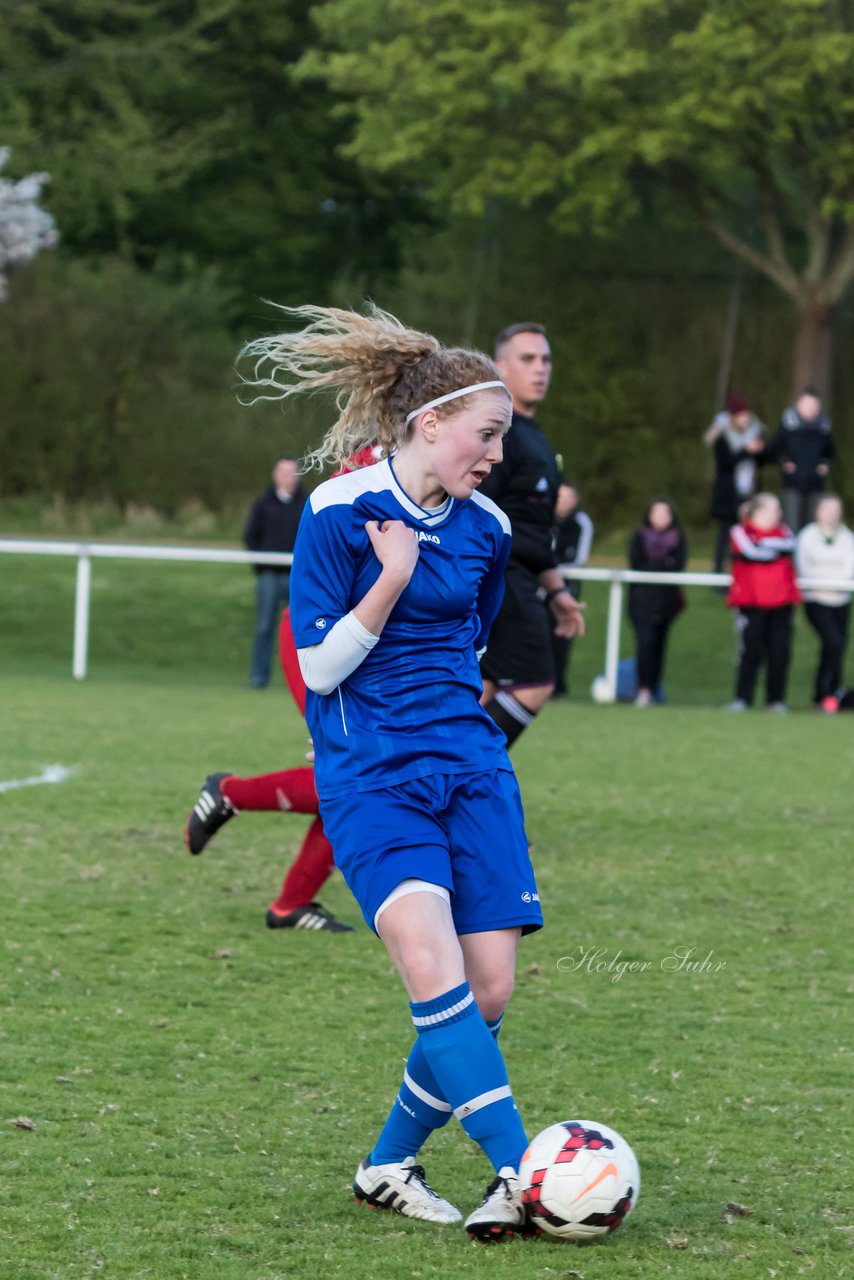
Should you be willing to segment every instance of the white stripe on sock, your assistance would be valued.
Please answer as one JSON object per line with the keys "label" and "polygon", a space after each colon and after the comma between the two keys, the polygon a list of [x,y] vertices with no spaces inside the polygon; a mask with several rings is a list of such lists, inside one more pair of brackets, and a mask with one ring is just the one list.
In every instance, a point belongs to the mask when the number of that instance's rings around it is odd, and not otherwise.
{"label": "white stripe on sock", "polygon": [[452,1107],[447,1102],[432,1095],[413,1080],[408,1071],[405,1069],[403,1079],[404,1083],[414,1095],[426,1104],[438,1111],[445,1113],[451,1113]]}
{"label": "white stripe on sock", "polygon": [[452,1017],[470,1005],[475,999],[470,991],[462,1000],[449,1008],[438,1013],[421,1016],[413,1015],[412,1020],[415,1027],[424,1027],[438,1024]]}
{"label": "white stripe on sock", "polygon": [[495,695],[496,702],[514,719],[525,727],[529,726],[535,720],[535,715],[527,710],[517,699],[508,693],[499,691]]}
{"label": "white stripe on sock", "polygon": [[454,1109],[454,1115],[461,1120],[483,1108],[501,1100],[513,1096],[509,1084],[477,1096],[465,1103]]}

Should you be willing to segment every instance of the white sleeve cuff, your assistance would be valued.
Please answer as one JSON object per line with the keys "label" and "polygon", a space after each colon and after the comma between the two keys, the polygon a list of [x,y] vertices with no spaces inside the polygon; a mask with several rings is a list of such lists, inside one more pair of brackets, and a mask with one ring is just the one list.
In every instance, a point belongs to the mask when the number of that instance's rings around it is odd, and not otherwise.
{"label": "white sleeve cuff", "polygon": [[308,688],[320,695],[330,694],[355,671],[378,641],[379,637],[368,631],[359,621],[351,611],[336,623],[322,642],[297,650],[301,674]]}

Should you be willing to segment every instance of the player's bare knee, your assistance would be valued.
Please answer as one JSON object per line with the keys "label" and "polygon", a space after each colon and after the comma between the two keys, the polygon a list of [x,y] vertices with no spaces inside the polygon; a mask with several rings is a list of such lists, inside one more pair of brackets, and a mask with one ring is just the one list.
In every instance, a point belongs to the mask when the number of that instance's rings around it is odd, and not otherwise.
{"label": "player's bare knee", "polygon": [[402,938],[397,940],[396,945],[391,945],[386,941],[390,956],[398,971],[411,998],[417,1001],[431,1000],[465,981],[461,957],[437,950],[432,940],[427,938]]}
{"label": "player's bare knee", "polygon": [[514,977],[512,973],[492,975],[470,979],[470,985],[480,1012],[487,1022],[492,1022],[501,1017],[510,1001],[514,987]]}
{"label": "player's bare knee", "polygon": [[535,714],[540,711],[552,695],[555,686],[553,682],[548,684],[539,685],[514,691],[515,697],[520,704],[529,711]]}

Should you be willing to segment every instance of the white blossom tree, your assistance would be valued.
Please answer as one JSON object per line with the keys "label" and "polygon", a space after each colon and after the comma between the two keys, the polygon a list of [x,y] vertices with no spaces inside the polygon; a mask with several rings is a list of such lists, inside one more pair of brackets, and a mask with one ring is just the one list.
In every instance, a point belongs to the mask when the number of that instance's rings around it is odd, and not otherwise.
{"label": "white blossom tree", "polygon": [[[33,258],[43,249],[54,247],[58,241],[58,233],[53,217],[38,205],[42,189],[48,178],[46,172],[29,175],[17,181],[0,176],[0,301],[5,298],[7,291],[7,276],[10,271]],[[0,171],[4,168],[10,153],[9,147],[0,147]]]}

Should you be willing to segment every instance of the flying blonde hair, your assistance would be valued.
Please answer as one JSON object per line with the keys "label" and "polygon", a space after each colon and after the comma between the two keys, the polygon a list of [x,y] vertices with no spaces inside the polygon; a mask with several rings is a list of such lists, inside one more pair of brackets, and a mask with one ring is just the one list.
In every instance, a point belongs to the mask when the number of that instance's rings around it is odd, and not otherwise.
{"label": "flying blonde hair", "polygon": [[[379,443],[384,457],[395,451],[410,431],[405,416],[427,402],[466,386],[501,379],[496,366],[486,354],[463,348],[445,348],[430,334],[407,328],[393,316],[370,304],[364,315],[332,307],[305,306],[276,308],[307,323],[297,331],[258,339],[245,345],[238,358],[253,360],[250,376],[240,375],[244,386],[255,392],[248,404],[266,400],[284,400],[294,395],[326,389],[336,391],[337,418],[317,448],[309,452],[303,462],[307,467],[342,466],[361,448]],[[467,406],[468,395],[436,408],[438,416],[451,416]]]}

